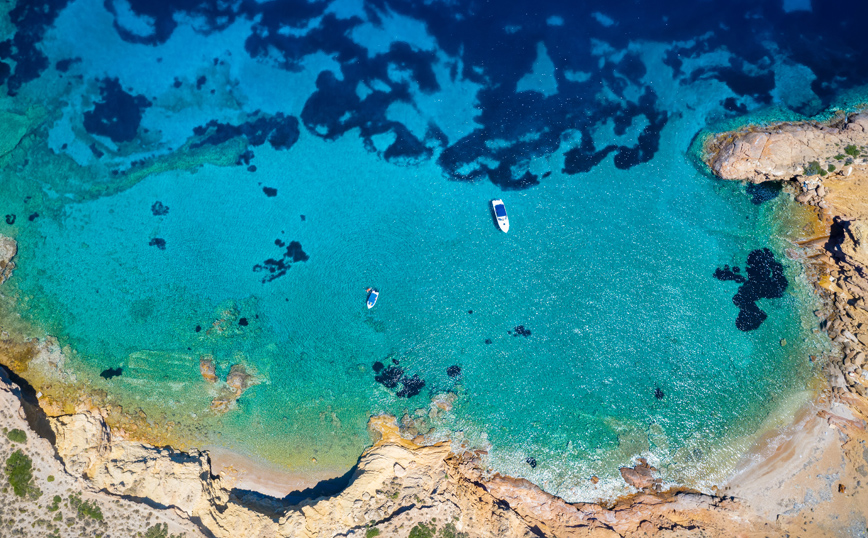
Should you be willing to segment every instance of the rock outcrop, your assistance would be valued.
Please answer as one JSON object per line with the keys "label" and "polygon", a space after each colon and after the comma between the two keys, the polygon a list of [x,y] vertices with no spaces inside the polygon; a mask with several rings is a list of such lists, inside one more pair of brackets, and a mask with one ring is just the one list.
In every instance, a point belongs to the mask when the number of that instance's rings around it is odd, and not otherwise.
{"label": "rock outcrop", "polygon": [[660,478],[655,476],[657,469],[649,465],[645,458],[639,458],[638,463],[633,468],[623,467],[619,470],[625,482],[639,490],[647,490],[659,488],[661,482]]}
{"label": "rock outcrop", "polygon": [[2,284],[11,276],[15,266],[13,259],[17,253],[17,244],[14,239],[0,235],[0,284]]}
{"label": "rock outcrop", "polygon": [[746,180],[756,183],[773,180],[788,180],[797,176],[824,176],[830,173],[847,173],[847,167],[867,162],[865,150],[868,145],[868,114],[855,114],[824,125],[812,122],[796,123],[782,123],[767,127],[751,127],[740,131],[719,134],[709,141],[707,163],[714,173],[724,179]]}

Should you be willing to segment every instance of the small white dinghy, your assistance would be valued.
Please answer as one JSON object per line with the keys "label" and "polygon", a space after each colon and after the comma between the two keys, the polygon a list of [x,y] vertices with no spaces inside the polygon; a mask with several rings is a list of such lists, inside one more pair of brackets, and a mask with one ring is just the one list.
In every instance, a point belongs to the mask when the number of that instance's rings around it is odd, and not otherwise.
{"label": "small white dinghy", "polygon": [[508,232],[509,228],[509,223],[504,204],[501,199],[496,199],[491,201],[492,209],[494,212],[498,226],[504,233]]}
{"label": "small white dinghy", "polygon": [[374,307],[377,301],[379,293],[376,289],[372,288],[368,288],[366,291],[368,292],[367,304],[367,308],[370,309]]}

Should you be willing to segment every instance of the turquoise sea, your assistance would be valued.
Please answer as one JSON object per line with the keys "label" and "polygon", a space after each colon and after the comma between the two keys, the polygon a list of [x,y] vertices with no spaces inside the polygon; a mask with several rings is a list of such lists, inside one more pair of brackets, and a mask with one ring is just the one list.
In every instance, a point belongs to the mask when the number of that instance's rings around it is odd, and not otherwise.
{"label": "turquoise sea", "polygon": [[[82,386],[132,410],[194,430],[198,444],[224,448],[298,472],[347,471],[370,442],[365,423],[373,413],[422,418],[429,437],[488,450],[493,470],[530,479],[569,500],[590,500],[625,492],[618,468],[644,456],[661,469],[665,480],[707,488],[723,480],[763,427],[777,425],[811,396],[811,356],[825,349],[825,337],[816,334],[815,301],[800,265],[784,256],[795,205],[788,193],[715,180],[698,165],[697,136],[738,120],[810,117],[859,92],[868,77],[864,61],[830,75],[829,62],[853,53],[853,42],[830,24],[823,53],[801,45],[813,20],[835,15],[812,2],[733,2],[708,18],[706,2],[506,3],[373,1],[213,2],[113,0],[47,0],[4,7],[0,107],[8,128],[0,177],[0,231],[19,240],[18,270],[6,285],[4,308],[15,308],[34,334],[56,336]],[[228,393],[223,381],[234,365],[244,366],[253,384],[223,413],[210,408]],[[512,226],[506,235],[494,225],[488,202],[503,198]],[[451,410],[428,417],[432,397],[454,393]],[[212,385],[199,374],[201,358],[213,360],[220,382]],[[369,286],[381,291],[374,309],[364,306]]]}

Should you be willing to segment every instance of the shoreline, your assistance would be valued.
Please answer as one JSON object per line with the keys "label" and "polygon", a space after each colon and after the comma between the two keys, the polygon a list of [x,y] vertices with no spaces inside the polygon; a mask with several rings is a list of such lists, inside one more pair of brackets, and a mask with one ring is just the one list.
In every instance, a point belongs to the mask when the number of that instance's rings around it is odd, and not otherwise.
{"label": "shoreline", "polygon": [[320,471],[294,472],[276,465],[256,460],[243,454],[215,446],[206,446],[202,449],[209,455],[212,474],[218,475],[232,482],[237,489],[252,491],[280,499],[290,496],[304,498],[304,492],[309,491],[322,492],[322,494],[334,494],[342,488],[338,485],[329,486],[330,483],[337,484],[343,483],[342,478],[352,471],[352,468],[344,469],[324,469]]}
{"label": "shoreline", "polygon": [[[829,232],[793,245],[824,306],[821,312],[826,331],[844,354],[822,358],[827,387],[797,412],[792,424],[765,431],[742,458],[732,477],[712,496],[677,487],[661,492],[655,470],[641,462],[623,476],[638,493],[603,503],[568,503],[525,480],[488,473],[481,452],[453,453],[448,442],[425,444],[421,438],[405,439],[394,417],[372,417],[370,427],[376,442],[363,453],[345,488],[329,497],[310,497],[296,503],[279,497],[309,487],[306,477],[269,468],[239,454],[220,450],[182,453],[137,442],[134,434],[108,429],[105,415],[90,401],[76,407],[46,405],[57,440],[55,447],[71,477],[80,471],[89,478],[86,487],[109,499],[132,496],[173,508],[154,512],[172,512],[212,536],[330,536],[364,536],[370,527],[385,532],[446,521],[468,536],[487,536],[481,529],[501,528],[500,536],[531,536],[534,530],[557,536],[630,536],[670,529],[699,528],[716,537],[749,530],[779,537],[810,523],[815,531],[832,529],[840,513],[826,505],[868,506],[868,493],[857,478],[861,443],[868,441],[864,426],[868,417],[867,382],[862,374],[868,340],[867,312],[868,285],[854,279],[845,265],[854,262],[860,244],[842,223],[868,218],[868,166],[858,160],[824,180],[805,175],[805,162],[788,168],[775,161],[762,169],[765,147],[753,152],[759,139],[804,132],[812,126],[823,136],[841,135],[853,115],[824,124],[813,122],[754,127],[709,138],[712,161],[729,149],[728,157],[754,159],[736,170],[756,169],[749,181],[780,180],[799,203],[814,207]],[[6,259],[0,261],[0,281],[14,268],[14,251],[5,247]],[[134,493],[117,477],[128,473],[144,477]],[[840,478],[828,481],[826,470],[839,467],[844,462]],[[170,485],[181,494],[152,491],[154,484]],[[263,495],[246,495],[253,486]],[[61,380],[63,367],[54,364]],[[143,468],[135,464],[143,459],[148,462]]]}

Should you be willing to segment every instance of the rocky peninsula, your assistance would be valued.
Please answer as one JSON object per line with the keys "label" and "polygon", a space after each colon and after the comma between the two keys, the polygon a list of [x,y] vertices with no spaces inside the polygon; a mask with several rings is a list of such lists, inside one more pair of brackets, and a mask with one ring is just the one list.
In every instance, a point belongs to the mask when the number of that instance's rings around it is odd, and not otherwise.
{"label": "rocky peninsula", "polygon": [[[336,494],[292,502],[237,488],[233,476],[215,476],[207,452],[153,446],[106,424],[107,411],[84,405],[71,408],[40,404],[38,387],[21,389],[0,367],[0,452],[5,472],[0,475],[0,529],[9,529],[10,536],[143,536],[151,538],[185,535],[189,537],[418,537],[755,536],[847,536],[865,532],[868,501],[868,447],[865,363],[868,336],[868,115],[843,115],[831,121],[752,127],[707,138],[705,159],[712,171],[723,179],[784,182],[784,190],[816,211],[816,224],[788,251],[791,258],[802,260],[824,306],[816,312],[818,329],[826,330],[836,350],[820,360],[829,384],[790,427],[769,433],[742,462],[735,476],[711,495],[677,488],[662,491],[655,469],[642,460],[621,473],[636,493],[605,504],[568,503],[527,481],[489,472],[481,452],[457,451],[447,442],[430,443],[391,416],[372,417],[369,426],[374,445],[362,454],[345,489]],[[32,359],[63,382],[63,353],[47,341],[32,342]],[[0,241],[0,283],[15,269],[16,242],[4,237]],[[6,366],[20,364],[5,333],[0,362]],[[203,375],[212,372],[206,360],[202,362]]]}

